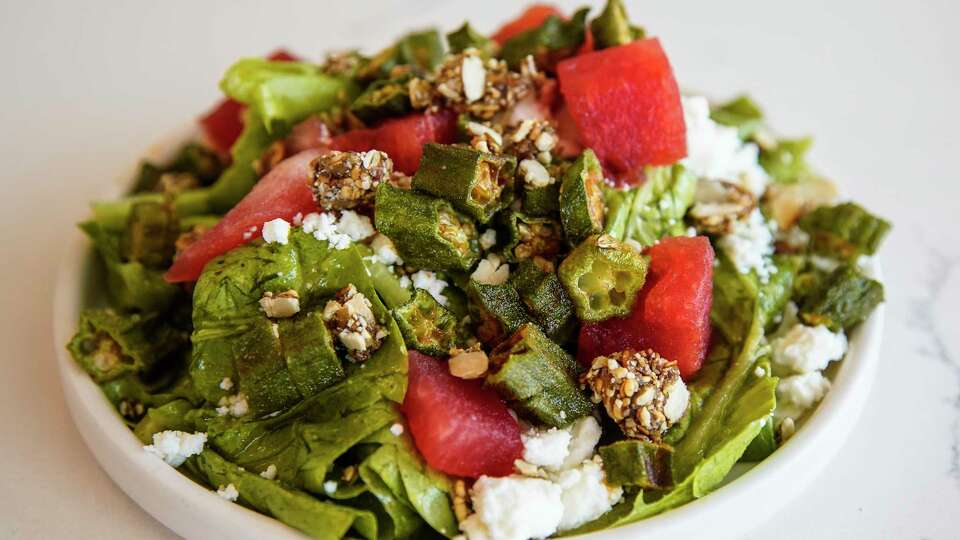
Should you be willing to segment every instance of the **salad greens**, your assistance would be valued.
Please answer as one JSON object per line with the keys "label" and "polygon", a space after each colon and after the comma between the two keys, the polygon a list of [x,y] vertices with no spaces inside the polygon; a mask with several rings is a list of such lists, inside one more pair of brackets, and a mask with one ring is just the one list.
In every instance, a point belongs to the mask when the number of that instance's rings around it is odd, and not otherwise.
{"label": "salad greens", "polygon": [[[92,217],[80,224],[99,262],[92,288],[106,298],[82,311],[69,351],[145,447],[209,490],[319,539],[502,538],[497,519],[533,515],[522,490],[535,479],[560,491],[564,523],[534,537],[581,534],[635,522],[703,497],[723,485],[736,463],[762,461],[786,442],[805,411],[796,412],[786,377],[820,375],[828,362],[842,360],[848,337],[884,300],[884,286],[864,272],[865,257],[875,255],[892,225],[853,202],[836,204],[836,188],[806,162],[811,140],[772,137],[761,108],[746,94],[702,110],[702,122],[724,143],[705,150],[723,166],[694,159],[707,136],[686,136],[686,158],[619,172],[598,141],[561,131],[559,115],[577,113],[561,61],[644,53],[644,29],[631,23],[622,0],[610,0],[593,19],[585,7],[566,17],[540,5],[491,38],[467,23],[445,36],[433,29],[410,33],[371,57],[356,51],[332,55],[323,63],[243,58],[228,68],[219,87],[242,118],[228,141],[188,142],[169,163],[143,163],[126,198],[93,203]],[[287,178],[279,164],[310,138],[323,151]],[[173,279],[170,272],[197,246],[209,250],[188,280]],[[606,510],[567,521],[590,482],[603,501],[583,501]],[[490,480],[507,482],[500,508],[491,510],[483,492]],[[607,103],[606,86],[587,83],[589,106]],[[671,97],[680,119],[695,109]],[[206,437],[198,449],[183,442],[193,433]],[[785,350],[810,356],[786,365]],[[559,439],[565,455],[544,457]],[[660,83],[643,87],[656,98]]]}

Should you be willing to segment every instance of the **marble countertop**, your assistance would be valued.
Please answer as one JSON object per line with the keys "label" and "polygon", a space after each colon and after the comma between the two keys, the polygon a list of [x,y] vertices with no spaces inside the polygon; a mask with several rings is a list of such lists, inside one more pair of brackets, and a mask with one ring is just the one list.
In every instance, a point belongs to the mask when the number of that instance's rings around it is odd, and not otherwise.
{"label": "marble countertop", "polygon": [[[953,161],[960,155],[960,61],[959,7],[946,1],[891,2],[818,0],[789,4],[751,0],[724,2],[647,2],[627,2],[632,15],[663,42],[682,84],[723,98],[747,89],[765,107],[772,124],[785,134],[815,134],[814,162],[849,194],[896,225],[881,254],[887,284],[888,314],[880,370],[865,411],[841,452],[803,495],[777,514],[758,508],[753,524],[729,524],[749,539],[856,538],[950,539],[960,537],[960,271],[960,244],[955,239],[960,222],[960,179]],[[216,97],[217,78],[234,57],[259,55],[281,44],[312,57],[331,47],[380,46],[405,29],[437,23],[451,29],[468,15],[478,28],[489,29],[515,8],[513,1],[489,0],[475,6],[451,2],[289,2],[282,8],[267,2],[57,2],[43,1],[0,4],[0,49],[5,73],[0,86],[0,163],[2,253],[0,325],[5,359],[0,364],[0,423],[5,433],[0,451],[0,538],[170,538],[174,536],[124,496],[97,466],[67,416],[54,369],[50,324],[52,282],[63,242],[77,233],[71,225],[85,216],[86,204],[135,159],[143,148],[206,108]]]}

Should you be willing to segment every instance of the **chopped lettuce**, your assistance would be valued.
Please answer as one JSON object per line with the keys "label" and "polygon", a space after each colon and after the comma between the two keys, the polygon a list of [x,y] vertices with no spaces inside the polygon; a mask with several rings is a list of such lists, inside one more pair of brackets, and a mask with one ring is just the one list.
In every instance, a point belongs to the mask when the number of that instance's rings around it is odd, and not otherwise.
{"label": "chopped lettuce", "polygon": [[585,23],[589,8],[582,8],[574,13],[569,20],[565,20],[555,15],[551,15],[539,26],[516,35],[503,44],[501,51],[501,56],[511,68],[517,69],[528,55],[532,55],[538,66],[551,70],[558,61],[575,53],[585,39]]}
{"label": "chopped lettuce", "polygon": [[626,190],[612,189],[606,190],[605,195],[607,209],[605,229],[606,233],[620,240],[634,240],[644,247],[652,245],[665,236],[679,236],[687,230],[683,218],[687,210],[693,202],[697,183],[696,176],[685,170],[681,164],[668,167],[647,167],[646,172],[646,181],[642,186]]}
{"label": "chopped lettuce", "polygon": [[778,139],[773,146],[761,147],[759,161],[761,165],[773,181],[784,183],[794,181],[811,172],[806,160],[806,155],[813,143],[810,137],[796,139]]}
{"label": "chopped lettuce", "polygon": [[861,255],[873,255],[891,228],[891,224],[882,218],[874,215],[855,203],[850,202],[832,206],[823,206],[802,217],[799,223],[800,228],[811,236],[811,248],[814,253],[841,260],[852,260]]}
{"label": "chopped lettuce", "polygon": [[741,95],[725,103],[712,107],[710,116],[716,123],[737,128],[741,138],[745,140],[750,139],[763,125],[763,113],[759,106],[747,95]]}

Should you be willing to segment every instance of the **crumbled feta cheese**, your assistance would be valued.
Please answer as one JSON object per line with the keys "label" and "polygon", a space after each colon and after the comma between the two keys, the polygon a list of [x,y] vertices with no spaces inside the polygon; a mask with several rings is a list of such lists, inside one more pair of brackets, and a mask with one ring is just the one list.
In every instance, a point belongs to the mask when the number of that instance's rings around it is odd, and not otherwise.
{"label": "crumbled feta cheese", "polygon": [[775,418],[787,418],[798,419],[810,408],[824,397],[830,388],[830,381],[824,377],[818,370],[810,373],[789,376],[780,379],[776,388],[777,402],[777,407],[775,411]]}
{"label": "crumbled feta cheese", "polygon": [[293,216],[292,220],[292,224],[297,227],[301,227],[302,225],[304,215],[300,212],[299,212]]}
{"label": "crumbled feta cheese", "polygon": [[758,196],[762,195],[769,180],[768,176],[758,162],[759,149],[754,143],[744,143],[739,137],[737,128],[718,124],[710,118],[709,104],[705,97],[682,97],[682,104],[686,128],[687,156],[682,162],[686,167],[699,177],[724,180],[739,184]]}
{"label": "crumbled feta cheese", "polygon": [[550,470],[559,470],[563,465],[569,453],[569,447],[571,440],[571,431],[564,429],[551,428],[547,430],[532,429],[520,435],[524,446],[523,460],[533,465]]}
{"label": "crumbled feta cheese", "polygon": [[249,411],[249,404],[244,394],[240,393],[220,398],[216,412],[221,416],[225,416],[228,414],[235,417],[240,417],[246,415]]}
{"label": "crumbled feta cheese", "polygon": [[412,283],[410,277],[406,275],[404,275],[399,278],[399,284],[402,288],[409,289]]}
{"label": "crumbled feta cheese", "polygon": [[472,500],[475,513],[460,523],[460,527],[469,540],[527,540],[533,538],[545,538],[556,532],[564,513],[561,488],[548,480],[515,476],[496,478],[482,476],[472,487]]}
{"label": "crumbled feta cheese", "polygon": [[527,185],[536,188],[548,186],[554,183],[555,179],[551,177],[545,167],[539,161],[531,159],[523,159],[518,166],[518,170]]}
{"label": "crumbled feta cheese", "polygon": [[601,435],[601,428],[599,422],[592,416],[588,415],[579,419],[566,429],[570,431],[571,437],[570,443],[568,449],[568,454],[563,463],[562,468],[567,469],[578,465],[593,456],[595,447],[599,442]]}
{"label": "crumbled feta cheese", "polygon": [[326,494],[331,495],[335,493],[338,487],[338,482],[331,480],[323,482],[323,489]]}
{"label": "crumbled feta cheese", "polygon": [[448,286],[447,282],[438,278],[434,272],[425,270],[420,270],[411,275],[412,283],[415,288],[422,289],[429,293],[442,305],[447,305],[447,298],[442,294],[444,289]]}
{"label": "crumbled feta cheese", "polygon": [[217,495],[224,499],[228,501],[234,502],[239,498],[239,493],[237,489],[233,483],[230,483],[226,486],[220,486],[217,491]]}
{"label": "crumbled feta cheese", "polygon": [[465,56],[462,61],[461,68],[461,76],[464,93],[467,103],[471,103],[482,98],[485,92],[486,70],[480,57],[476,56]]}
{"label": "crumbled feta cheese", "polygon": [[234,384],[232,380],[228,377],[222,379],[219,385],[219,387],[223,390],[227,391],[231,390],[234,386]]}
{"label": "crumbled feta cheese", "polygon": [[338,231],[337,222],[336,217],[331,214],[309,213],[303,220],[303,228],[304,232],[312,234],[317,240],[326,241],[335,249],[344,249],[350,245],[351,240],[349,236]]}
{"label": "crumbled feta cheese", "polygon": [[830,331],[826,326],[820,325],[813,327],[797,323],[783,335],[774,339],[772,343],[772,359],[775,366],[788,373],[808,373],[826,368],[829,362],[842,359],[847,349],[847,339],[842,331],[835,333]]}
{"label": "crumbled feta cheese", "polygon": [[352,241],[360,241],[372,236],[376,232],[368,216],[359,214],[351,210],[344,210],[341,215],[337,225],[337,230],[341,233],[347,235]]}
{"label": "crumbled feta cheese", "polygon": [[497,242],[497,233],[495,229],[491,228],[486,230],[480,235],[479,240],[480,247],[484,250],[488,250],[495,246]]}
{"label": "crumbled feta cheese", "polygon": [[839,261],[833,258],[815,254],[813,254],[808,257],[808,261],[812,266],[818,270],[829,273],[834,271],[839,267],[840,263]]}
{"label": "crumbled feta cheese", "polygon": [[154,434],[152,438],[153,444],[144,446],[145,451],[158,457],[171,466],[178,467],[184,463],[188,457],[199,454],[202,450],[207,440],[206,433],[198,432],[192,434],[180,431],[167,430]]}
{"label": "crumbled feta cheese", "polygon": [[266,479],[271,480],[275,479],[278,471],[276,465],[270,463],[265,470],[260,473],[261,477]]}
{"label": "crumbled feta cheese", "polygon": [[623,492],[619,486],[614,487],[608,486],[605,482],[605,475],[600,462],[598,458],[581,463],[579,467],[561,472],[555,476],[554,483],[562,489],[561,499],[563,506],[563,515],[558,527],[559,531],[570,530],[595,519],[607,512],[621,499]]}
{"label": "crumbled feta cheese", "polygon": [[267,244],[272,243],[287,244],[289,239],[290,225],[285,219],[278,218],[264,223],[262,229],[262,237]]}
{"label": "crumbled feta cheese", "polygon": [[745,274],[753,269],[762,283],[766,283],[776,270],[772,260],[774,249],[773,225],[765,220],[760,210],[756,208],[746,220],[736,222],[733,226],[732,231],[718,240],[718,244],[732,261],[738,272]]}
{"label": "crumbled feta cheese", "polygon": [[398,423],[394,423],[389,429],[391,433],[395,436],[399,436],[403,434],[404,430],[404,426],[402,424]]}
{"label": "crumbled feta cheese", "polygon": [[471,275],[471,279],[480,283],[492,285],[499,285],[506,282],[510,274],[510,267],[497,255],[491,252],[486,258],[481,260],[475,270]]}
{"label": "crumbled feta cheese", "polygon": [[759,378],[766,376],[766,371],[763,367],[759,366],[757,367],[756,367],[754,371],[754,375]]}
{"label": "crumbled feta cheese", "polygon": [[374,253],[376,260],[388,266],[403,263],[397,252],[394,244],[387,236],[378,233],[373,239],[370,246]]}
{"label": "crumbled feta cheese", "polygon": [[678,378],[670,385],[663,389],[666,398],[663,409],[664,414],[671,424],[679,421],[685,412],[689,401],[690,393],[682,379]]}

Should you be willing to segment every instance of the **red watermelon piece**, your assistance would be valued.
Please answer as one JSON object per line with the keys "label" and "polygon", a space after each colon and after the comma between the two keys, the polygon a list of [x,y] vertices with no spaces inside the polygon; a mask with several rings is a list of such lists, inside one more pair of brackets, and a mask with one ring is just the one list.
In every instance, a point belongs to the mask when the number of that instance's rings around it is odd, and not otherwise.
{"label": "red watermelon piece", "polygon": [[163,277],[169,282],[194,281],[198,279],[204,267],[211,259],[260,236],[260,230],[264,222],[279,218],[291,221],[297,213],[305,214],[317,210],[310,185],[311,177],[310,162],[322,153],[317,150],[307,150],[282,161],[257,183],[250,192],[209,231],[175,258],[172,266]]}
{"label": "red watermelon piece", "polygon": [[652,349],[666,358],[677,362],[683,378],[688,379],[698,372],[707,353],[711,336],[710,313],[712,302],[712,281],[714,253],[708,239],[702,236],[665,238],[649,249],[650,263],[645,285],[638,295],[633,311],[628,317],[611,319],[582,326],[579,341],[578,359],[587,366],[596,356],[605,355],[631,348],[637,350]]}
{"label": "red watermelon piece", "polygon": [[387,153],[393,161],[395,169],[412,175],[418,167],[422,154],[423,145],[429,142],[448,143],[454,142],[456,135],[456,115],[450,111],[442,111],[435,114],[412,114],[404,117],[387,120],[375,127],[352,130],[334,137],[332,143],[332,149],[344,151],[364,151],[376,149]]}
{"label": "red watermelon piece", "polygon": [[447,362],[413,351],[409,351],[409,385],[402,407],[417,448],[431,467],[451,475],[472,478],[483,476],[505,476],[513,473],[515,460],[520,459],[523,451],[519,424],[493,390],[483,387],[482,381],[461,379],[449,374]]}
{"label": "red watermelon piece", "polygon": [[491,36],[493,40],[502,45],[511,38],[521,33],[538,27],[548,18],[554,15],[559,16],[563,16],[559,10],[553,6],[544,4],[534,4],[529,7],[517,18],[503,25],[496,33]]}
{"label": "red watermelon piece", "polygon": [[561,92],[584,145],[593,149],[608,169],[617,174],[628,174],[646,165],[665,165],[673,163],[686,156],[685,126],[679,91],[672,69],[658,39],[652,38],[584,54],[561,61],[557,69]]}

